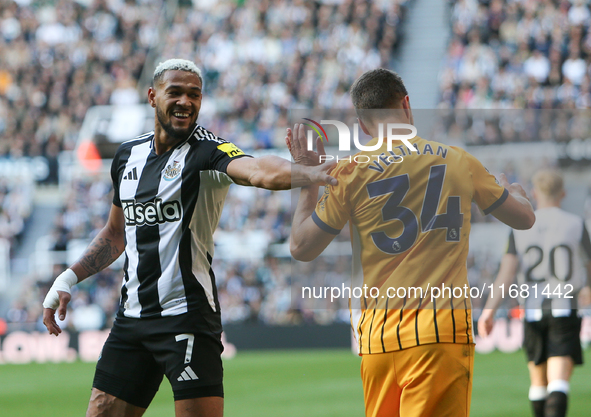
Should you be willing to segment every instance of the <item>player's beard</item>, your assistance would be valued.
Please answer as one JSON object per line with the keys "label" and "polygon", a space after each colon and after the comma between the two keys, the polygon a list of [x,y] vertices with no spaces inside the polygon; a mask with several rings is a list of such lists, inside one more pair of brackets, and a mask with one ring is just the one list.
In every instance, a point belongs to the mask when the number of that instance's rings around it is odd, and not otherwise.
{"label": "player's beard", "polygon": [[156,114],[158,121],[160,125],[171,138],[178,140],[183,140],[187,138],[194,128],[194,124],[191,124],[188,128],[184,129],[178,129],[173,127],[171,121],[165,122],[165,115],[160,108],[156,107]]}

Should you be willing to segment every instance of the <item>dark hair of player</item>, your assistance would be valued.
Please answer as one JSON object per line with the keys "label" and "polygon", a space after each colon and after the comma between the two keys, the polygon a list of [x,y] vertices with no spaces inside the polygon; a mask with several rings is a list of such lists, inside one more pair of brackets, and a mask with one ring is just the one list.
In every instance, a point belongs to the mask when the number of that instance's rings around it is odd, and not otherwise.
{"label": "dark hair of player", "polygon": [[408,93],[400,76],[393,71],[382,68],[379,68],[365,72],[357,79],[352,86],[350,92],[353,104],[356,110],[365,109],[383,109],[398,108],[400,102]]}

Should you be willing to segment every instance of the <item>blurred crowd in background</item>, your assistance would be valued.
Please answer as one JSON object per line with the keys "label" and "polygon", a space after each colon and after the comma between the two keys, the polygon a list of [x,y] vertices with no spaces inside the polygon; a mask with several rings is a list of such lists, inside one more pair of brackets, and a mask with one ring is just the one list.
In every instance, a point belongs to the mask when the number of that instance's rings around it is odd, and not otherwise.
{"label": "blurred crowd in background", "polygon": [[167,33],[162,58],[178,57],[193,60],[204,67],[205,94],[200,117],[204,125],[222,137],[230,138],[240,146],[248,149],[282,146],[288,109],[352,108],[348,90],[355,79],[367,70],[382,66],[392,68],[394,51],[400,39],[400,21],[403,17],[406,0],[370,1],[347,0],[340,2],[312,2],[300,0],[260,1],[246,1],[242,7],[230,7],[227,1],[203,5],[197,2],[197,7],[177,14],[174,24]]}
{"label": "blurred crowd in background", "polygon": [[162,1],[114,1],[100,0],[85,2],[60,0],[55,2],[33,1],[0,1],[0,53],[3,58],[0,63],[0,156],[16,157],[41,155],[53,157],[63,149],[74,149],[79,129],[89,106],[110,104],[121,100],[121,90],[134,89],[143,68],[148,50],[157,41],[154,30]]}
{"label": "blurred crowd in background", "polygon": [[[393,68],[403,20],[410,1],[370,0],[311,2],[300,0],[259,1],[181,2],[172,26],[159,37],[158,26],[162,0],[119,0],[57,1],[53,4],[32,0],[0,3],[0,89],[0,158],[44,157],[52,161],[61,150],[73,150],[83,117],[90,106],[104,104],[132,104],[146,101],[139,88],[145,63],[153,48],[161,50],[158,61],[177,56],[195,61],[204,71],[204,97],[199,121],[204,127],[248,150],[282,146],[288,110],[302,108],[350,108],[349,87],[362,72],[379,66]],[[451,2],[452,36],[440,75],[441,109],[490,108],[544,109],[549,108],[587,108],[591,104],[589,64],[591,47],[589,4],[579,1],[488,1],[462,0]],[[336,285],[347,282],[351,269],[348,257],[326,256],[313,265],[293,265],[285,249],[279,257],[268,249],[288,242],[292,194],[231,186],[216,237],[216,254],[221,254],[227,238],[251,238],[261,250],[260,256],[242,259],[213,258],[224,324],[244,321],[277,324],[349,322],[347,299],[331,304],[321,300],[302,301],[298,296],[301,286]],[[456,112],[440,119],[445,142],[472,145],[530,141],[556,141],[590,129],[590,120],[579,113],[564,113],[545,118],[542,112],[501,114],[491,119]],[[54,223],[49,250],[65,253],[74,241],[89,242],[104,225],[112,202],[109,178],[75,178]],[[67,326],[74,330],[108,328],[118,307],[121,272],[116,264],[75,287]],[[57,264],[49,280],[29,275],[5,317],[8,322],[43,331],[41,302],[51,282],[67,265]],[[0,181],[0,223],[12,215],[9,239],[17,243],[31,209],[33,191]],[[518,167],[510,161],[492,169],[493,174],[504,171],[510,179],[527,185],[537,162],[527,161]],[[492,260],[479,262],[469,258],[470,281],[492,279],[499,264]],[[493,221],[474,208],[474,222]],[[346,231],[337,239],[347,241]]]}
{"label": "blurred crowd in background", "polygon": [[591,18],[589,2],[584,0],[526,0],[516,1],[494,0],[483,1],[471,0],[452,1],[452,34],[443,68],[440,75],[441,106],[452,108],[545,108],[588,108],[591,104],[591,33],[589,29]]}
{"label": "blurred crowd in background", "polygon": [[[286,127],[285,113],[288,109],[298,107],[316,108],[350,106],[347,91],[354,79],[366,69],[391,65],[394,49],[398,41],[404,1],[372,1],[346,0],[337,5],[295,0],[265,1],[199,1],[194,6],[182,1],[172,25],[159,37],[158,26],[163,4],[162,0],[102,0],[45,2],[20,0],[0,2],[0,134],[0,156],[51,156],[63,149],[73,149],[83,118],[91,105],[146,103],[145,93],[137,89],[148,52],[155,47],[164,52],[157,60],[178,57],[194,60],[204,70],[205,102],[202,111],[208,128],[246,148],[270,147],[274,138],[268,131],[279,125]],[[242,132],[250,132],[251,142],[242,142]]]}
{"label": "blurred crowd in background", "polygon": [[29,181],[5,178],[0,177],[0,237],[8,241],[11,246],[16,245],[25,228],[25,224],[31,213],[33,202],[33,183]]}
{"label": "blurred crowd in background", "polygon": [[[494,145],[508,143],[533,143],[540,142],[566,144],[575,138],[584,139],[591,137],[591,111],[580,109],[562,109],[558,110],[544,109],[491,109],[487,110],[473,109],[461,110],[441,109],[433,112],[436,116],[438,126],[434,131],[435,139],[446,142],[463,146],[480,145]],[[582,157],[588,157],[587,152],[583,151]]]}

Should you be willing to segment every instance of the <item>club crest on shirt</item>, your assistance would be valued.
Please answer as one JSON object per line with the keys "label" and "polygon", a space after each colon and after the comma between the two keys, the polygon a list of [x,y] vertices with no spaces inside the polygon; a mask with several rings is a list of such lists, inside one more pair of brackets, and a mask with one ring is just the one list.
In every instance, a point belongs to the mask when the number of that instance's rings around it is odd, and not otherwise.
{"label": "club crest on shirt", "polygon": [[173,163],[168,165],[164,170],[163,173],[163,179],[167,181],[169,181],[173,180],[179,176],[181,172],[181,166],[179,162],[177,161],[173,161]]}

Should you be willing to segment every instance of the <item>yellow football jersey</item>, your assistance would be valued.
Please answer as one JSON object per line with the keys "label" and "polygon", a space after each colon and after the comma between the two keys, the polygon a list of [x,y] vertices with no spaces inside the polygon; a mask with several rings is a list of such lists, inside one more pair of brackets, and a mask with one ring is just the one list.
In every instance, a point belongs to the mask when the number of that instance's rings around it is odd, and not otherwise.
{"label": "yellow football jersey", "polygon": [[[478,160],[462,149],[414,137],[411,142],[418,151],[411,154],[406,146],[395,146],[389,152],[385,144],[377,151],[365,151],[339,163],[331,174],[338,179],[338,186],[327,186],[311,217],[318,226],[329,233],[337,234],[350,221],[353,258],[351,313],[352,326],[356,333],[360,354],[382,353],[430,343],[473,343],[472,323],[466,265],[472,200],[487,214],[505,202],[508,193]],[[376,138],[366,146],[378,143]],[[354,291],[357,287],[366,289]]]}

